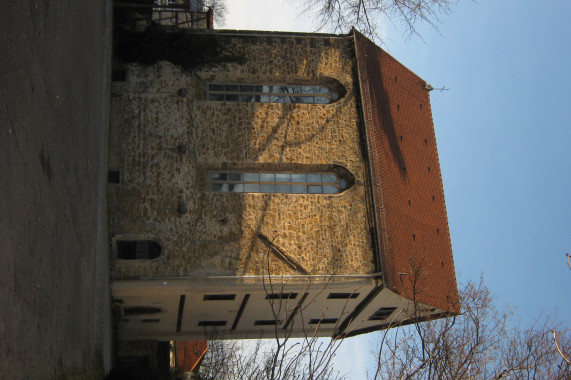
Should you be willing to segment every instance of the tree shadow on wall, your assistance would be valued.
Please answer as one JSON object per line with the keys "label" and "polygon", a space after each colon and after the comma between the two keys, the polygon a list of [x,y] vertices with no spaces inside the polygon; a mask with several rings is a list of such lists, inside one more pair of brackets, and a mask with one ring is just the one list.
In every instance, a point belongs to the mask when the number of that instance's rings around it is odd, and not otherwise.
{"label": "tree shadow on wall", "polygon": [[221,66],[231,63],[241,64],[245,62],[244,56],[234,51],[227,39],[219,38],[215,35],[194,33],[190,31],[181,29],[169,29],[154,23],[143,32],[126,30],[116,26],[114,33],[114,58],[123,63],[136,63],[144,65],[152,65],[161,61],[167,61],[182,68],[187,71],[192,71],[202,68]]}
{"label": "tree shadow on wall", "polygon": [[[284,157],[287,148],[294,148],[310,144],[324,135],[328,128],[334,128],[336,124],[331,121],[338,119],[347,108],[352,106],[349,103],[355,94],[351,91],[345,94],[343,98],[327,107],[334,107],[334,111],[322,120],[314,128],[312,132],[297,138],[295,128],[307,128],[306,125],[297,126],[292,122],[295,112],[299,110],[299,104],[281,104],[281,115],[276,119],[271,113],[268,107],[260,124],[270,130],[256,149],[250,149],[253,157],[250,161],[257,162],[272,147],[278,146],[279,153],[273,164],[291,164]],[[241,273],[243,276],[249,271],[258,238],[262,234],[265,220],[275,194],[264,194],[264,199],[260,209],[261,213],[255,226],[252,226],[253,234]],[[333,271],[339,270],[342,266],[343,255],[337,255],[337,260],[330,256],[328,262]],[[334,249],[335,243],[329,242],[330,249]],[[271,237],[273,239],[280,235],[278,230],[277,235]],[[294,258],[295,252],[287,252],[293,256]]]}

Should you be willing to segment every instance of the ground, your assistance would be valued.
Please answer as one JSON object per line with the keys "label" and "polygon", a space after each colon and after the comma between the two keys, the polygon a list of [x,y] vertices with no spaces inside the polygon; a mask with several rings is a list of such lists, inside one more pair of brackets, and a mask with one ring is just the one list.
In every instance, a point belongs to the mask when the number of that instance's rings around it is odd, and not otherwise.
{"label": "ground", "polygon": [[111,0],[89,1],[18,0],[3,3],[0,18],[0,303],[0,367],[4,379],[33,378],[89,378],[101,376],[111,367],[111,340],[106,219],[106,189],[111,10]]}

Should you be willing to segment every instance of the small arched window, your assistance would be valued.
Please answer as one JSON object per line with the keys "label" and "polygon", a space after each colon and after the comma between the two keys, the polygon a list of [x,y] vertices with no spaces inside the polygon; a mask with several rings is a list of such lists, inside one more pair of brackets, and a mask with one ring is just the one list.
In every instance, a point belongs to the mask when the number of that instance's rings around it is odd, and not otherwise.
{"label": "small arched window", "polygon": [[124,260],[144,260],[155,259],[160,256],[161,252],[161,246],[157,242],[148,240],[135,240],[131,241],[121,240],[117,242],[117,258]]}
{"label": "small arched window", "polygon": [[209,190],[216,192],[253,193],[277,193],[300,194],[337,194],[347,189],[349,185],[347,180],[332,172],[318,173],[286,173],[250,172],[228,171],[208,171]]}
{"label": "small arched window", "polygon": [[313,104],[327,104],[332,103],[340,99],[340,93],[330,87],[321,85],[299,84],[272,85],[252,84],[237,84],[209,83],[207,86],[207,99],[213,101],[251,102],[270,103],[290,103]]}

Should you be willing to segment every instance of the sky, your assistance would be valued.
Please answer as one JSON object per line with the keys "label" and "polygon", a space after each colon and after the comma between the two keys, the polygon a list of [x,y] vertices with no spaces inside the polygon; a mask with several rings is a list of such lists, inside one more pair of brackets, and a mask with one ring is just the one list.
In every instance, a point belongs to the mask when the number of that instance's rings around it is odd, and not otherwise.
{"label": "sky", "polygon": [[[541,315],[557,314],[559,321],[568,325],[571,317],[571,272],[567,266],[565,252],[571,252],[571,29],[568,18],[571,13],[571,2],[558,0],[532,1],[510,0],[481,0],[477,2],[461,0],[450,15],[443,15],[437,30],[427,26],[419,27],[423,38],[407,39],[397,25],[385,24],[379,32],[384,36],[382,48],[434,87],[450,89],[431,92],[431,102],[446,201],[457,278],[458,282],[478,281],[482,274],[500,309],[509,305],[524,324]],[[315,32],[310,16],[295,13],[301,2],[275,0],[228,0],[229,9],[225,28],[234,29]],[[336,363],[351,379],[363,379],[370,342],[375,334],[345,341]],[[361,352],[356,362],[354,352]]]}

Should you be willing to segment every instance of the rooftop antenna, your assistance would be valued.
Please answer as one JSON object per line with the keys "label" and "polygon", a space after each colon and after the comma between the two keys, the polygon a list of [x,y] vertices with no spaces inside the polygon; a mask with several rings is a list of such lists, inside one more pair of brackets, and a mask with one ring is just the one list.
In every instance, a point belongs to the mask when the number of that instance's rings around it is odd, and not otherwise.
{"label": "rooftop antenna", "polygon": [[450,89],[445,86],[443,86],[439,88],[435,88],[431,85],[427,83],[425,85],[425,89],[430,92],[430,91],[435,90],[442,92],[443,91],[449,91]]}

